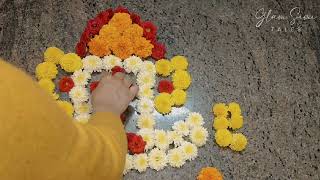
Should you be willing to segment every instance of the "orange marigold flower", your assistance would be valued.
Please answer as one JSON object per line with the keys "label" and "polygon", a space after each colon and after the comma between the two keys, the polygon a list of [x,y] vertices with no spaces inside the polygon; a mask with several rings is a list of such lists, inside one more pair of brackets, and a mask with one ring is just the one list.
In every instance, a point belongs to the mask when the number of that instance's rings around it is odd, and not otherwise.
{"label": "orange marigold flower", "polygon": [[206,168],[202,168],[197,178],[197,180],[223,180],[223,177],[219,170],[213,167],[204,167]]}
{"label": "orange marigold flower", "polygon": [[129,26],[123,33],[123,35],[131,38],[142,37],[143,35],[143,28],[136,24],[133,24]]}
{"label": "orange marigold flower", "polygon": [[111,44],[111,48],[115,56],[116,56],[122,59],[125,59],[132,55],[134,51],[133,46],[133,44],[130,39],[124,36],[121,36],[120,38],[115,41],[114,40]]}
{"label": "orange marigold flower", "polygon": [[109,21],[109,25],[111,25],[117,28],[118,30],[118,31],[122,32],[129,27],[132,23],[132,21],[130,15],[127,13],[115,13],[111,20]]}
{"label": "orange marigold flower", "polygon": [[120,37],[120,33],[117,29],[117,28],[111,25],[106,24],[108,25],[104,25],[99,32],[99,36],[104,39],[108,41],[109,42]]}
{"label": "orange marigold flower", "polygon": [[102,57],[103,56],[109,55],[111,52],[109,48],[108,42],[104,39],[98,36],[95,36],[88,44],[89,48],[89,52],[94,55]]}
{"label": "orange marigold flower", "polygon": [[150,41],[143,37],[138,37],[134,39],[134,53],[138,56],[142,58],[145,58],[151,55],[152,54],[152,50],[154,46],[152,44]]}

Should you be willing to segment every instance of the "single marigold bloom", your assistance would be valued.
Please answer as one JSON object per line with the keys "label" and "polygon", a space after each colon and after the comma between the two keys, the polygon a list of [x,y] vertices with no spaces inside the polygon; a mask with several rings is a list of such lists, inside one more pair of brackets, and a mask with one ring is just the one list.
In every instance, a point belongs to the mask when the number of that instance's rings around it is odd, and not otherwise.
{"label": "single marigold bloom", "polygon": [[132,42],[131,42],[129,38],[123,36],[118,39],[118,40],[111,43],[111,50],[113,51],[114,55],[122,59],[125,59],[132,55],[134,51]]}
{"label": "single marigold bloom", "polygon": [[111,25],[107,25],[109,24],[105,25],[104,25],[101,29],[99,33],[100,38],[102,38],[108,41],[109,43],[114,40],[120,37],[121,34],[120,33],[117,29],[117,28]]}
{"label": "single marigold bloom", "polygon": [[202,168],[197,178],[197,180],[223,180],[223,177],[219,170],[213,167],[204,167],[206,168]]}
{"label": "single marigold bloom", "polygon": [[109,25],[111,25],[117,28],[118,30],[118,31],[122,32],[129,27],[132,23],[132,21],[130,15],[127,13],[115,13],[111,20],[109,21]]}
{"label": "single marigold bloom", "polygon": [[213,105],[212,110],[215,116],[217,117],[221,116],[223,117],[227,117],[228,113],[228,107],[223,103],[216,103],[218,104],[214,104],[214,107]]}
{"label": "single marigold bloom", "polygon": [[217,144],[221,147],[226,147],[230,145],[232,141],[232,134],[229,130],[225,129],[218,129],[215,134],[215,139]]}
{"label": "single marigold bloom", "polygon": [[131,38],[142,37],[143,35],[143,28],[136,24],[133,24],[129,26],[123,33],[124,36]]}
{"label": "single marigold bloom", "polygon": [[154,46],[153,46],[151,42],[143,37],[138,37],[140,38],[135,38],[134,45],[134,53],[138,56],[142,58],[144,58],[148,57],[152,54],[152,50]]}
{"label": "single marigold bloom", "polygon": [[109,48],[108,42],[102,38],[98,37],[100,36],[95,36],[88,44],[89,48],[89,52],[94,55],[102,57],[103,56],[109,55],[111,52]]}
{"label": "single marigold bloom", "polygon": [[236,133],[234,134],[233,134],[231,143],[229,147],[233,150],[236,151],[241,151],[245,149],[247,145],[247,138],[241,133]]}

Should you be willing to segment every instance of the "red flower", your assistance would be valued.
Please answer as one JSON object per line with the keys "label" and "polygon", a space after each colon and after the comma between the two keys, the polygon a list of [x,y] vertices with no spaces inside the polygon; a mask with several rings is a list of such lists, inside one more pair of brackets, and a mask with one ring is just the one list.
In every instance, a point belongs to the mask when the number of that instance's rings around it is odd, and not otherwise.
{"label": "red flower", "polygon": [[129,13],[128,9],[122,6],[118,6],[114,11],[114,13],[128,13],[129,15]]}
{"label": "red flower", "polygon": [[165,45],[161,43],[154,41],[151,43],[155,46],[154,47],[152,50],[152,54],[151,56],[156,60],[158,60],[164,58],[166,51]]}
{"label": "red flower", "polygon": [[112,75],[113,75],[119,72],[124,73],[126,72],[125,69],[119,66],[116,66],[111,69],[112,73]]}
{"label": "red flower", "polygon": [[59,84],[59,90],[62,92],[68,92],[74,87],[74,83],[72,79],[69,77],[62,77],[64,78],[60,79]]}
{"label": "red flower", "polygon": [[106,9],[105,12],[107,12],[109,15],[109,19],[111,19],[113,17],[114,13],[112,8],[108,8],[110,9]]}
{"label": "red flower", "polygon": [[142,26],[144,30],[143,34],[145,38],[152,41],[155,40],[157,31],[157,27],[150,21],[144,21],[146,22],[142,22],[141,25]]}
{"label": "red flower", "polygon": [[141,23],[141,19],[139,15],[135,13],[131,13],[130,16],[132,20],[132,22],[140,25]]}
{"label": "red flower", "polygon": [[92,30],[87,27],[82,34],[80,40],[81,41],[87,44],[90,40],[90,39],[94,37],[95,34],[91,31]]}
{"label": "red flower", "polygon": [[140,135],[137,135],[133,133],[127,133],[128,147],[129,151],[133,154],[138,154],[143,153],[146,145],[146,143]]}
{"label": "red flower", "polygon": [[82,41],[81,41],[77,43],[76,48],[76,52],[79,56],[83,58],[86,54],[86,43]]}
{"label": "red flower", "polygon": [[101,19],[100,20],[100,21],[103,25],[108,23],[110,19],[110,16],[108,11],[104,11],[100,12],[97,16],[97,18]]}
{"label": "red flower", "polygon": [[171,94],[174,89],[173,83],[171,81],[167,80],[161,80],[158,85],[158,92],[161,93],[165,92]]}
{"label": "red flower", "polygon": [[95,81],[91,83],[90,86],[90,92],[93,92],[95,90],[99,83],[99,81]]}
{"label": "red flower", "polygon": [[102,21],[98,18],[94,18],[96,19],[92,19],[88,21],[87,26],[87,27],[91,33],[95,35],[99,33],[100,30],[103,25]]}

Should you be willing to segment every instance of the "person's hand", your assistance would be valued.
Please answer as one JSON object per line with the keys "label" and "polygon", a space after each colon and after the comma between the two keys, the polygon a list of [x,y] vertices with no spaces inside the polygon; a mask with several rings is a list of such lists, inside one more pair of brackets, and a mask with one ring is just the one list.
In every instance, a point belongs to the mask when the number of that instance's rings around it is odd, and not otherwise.
{"label": "person's hand", "polygon": [[125,78],[125,74],[121,73],[117,73],[113,76],[109,75],[104,75],[100,81],[99,84],[92,94],[92,103],[94,112],[111,112],[115,114],[115,115],[119,115],[125,111],[129,104],[133,99],[136,95],[138,91],[138,85],[133,85],[130,81]]}

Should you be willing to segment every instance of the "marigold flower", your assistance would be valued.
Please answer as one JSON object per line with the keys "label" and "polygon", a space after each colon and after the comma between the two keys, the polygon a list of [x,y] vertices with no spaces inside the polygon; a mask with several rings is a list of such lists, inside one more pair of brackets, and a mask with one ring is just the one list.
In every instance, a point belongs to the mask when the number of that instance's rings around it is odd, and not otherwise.
{"label": "marigold flower", "polygon": [[105,40],[110,43],[112,42],[121,36],[120,32],[118,31],[116,27],[115,27],[111,25],[107,24],[105,25],[101,28],[101,29],[99,33],[100,38],[104,39]]}
{"label": "marigold flower", "polygon": [[241,133],[237,133],[232,135],[232,139],[231,143],[229,147],[233,150],[236,151],[241,151],[245,149],[247,145],[247,140],[245,136]]}
{"label": "marigold flower", "polygon": [[146,21],[142,23],[141,24],[142,28],[143,26],[144,32],[144,37],[146,37],[146,39],[150,40],[154,40],[156,39],[157,27],[150,21]]}
{"label": "marigold flower", "polygon": [[64,54],[64,52],[58,48],[56,47],[49,47],[49,49],[48,47],[44,53],[44,61],[51,62],[55,64],[58,64],[60,59]]}
{"label": "marigold flower", "polygon": [[173,64],[173,69],[176,70],[186,70],[188,66],[188,62],[186,58],[187,57],[181,56],[174,56],[171,60],[172,66]]}
{"label": "marigold flower", "polygon": [[197,180],[223,180],[223,177],[219,170],[213,167],[205,167],[207,168],[202,168],[197,178]]}
{"label": "marigold flower", "polygon": [[228,104],[228,110],[231,114],[232,115],[237,115],[235,114],[241,115],[241,109],[239,104],[235,102],[232,102]]}
{"label": "marigold flower", "polygon": [[111,52],[109,48],[109,43],[104,39],[99,36],[95,36],[88,44],[89,48],[89,52],[92,54],[100,57],[105,56],[111,54]]}
{"label": "marigold flower", "polygon": [[118,31],[122,32],[129,27],[132,23],[132,21],[129,14],[127,13],[115,13],[111,20],[110,20],[108,24],[113,26],[117,28],[118,30]]}
{"label": "marigold flower", "polygon": [[163,114],[167,114],[167,113],[171,112],[172,106],[173,104],[170,94],[166,93],[160,93],[159,95],[155,97],[154,101],[155,107],[159,113]]}
{"label": "marigold flower", "polygon": [[157,60],[161,59],[165,57],[166,49],[165,45],[161,43],[154,41],[152,41],[152,43],[154,47],[152,50],[152,56],[151,54],[152,58],[155,58],[153,59]]}
{"label": "marigold flower", "polygon": [[60,79],[59,84],[59,90],[62,92],[68,92],[74,87],[74,83],[72,79],[73,78],[68,77],[64,77]]}
{"label": "marigold flower", "polygon": [[81,59],[77,54],[73,53],[67,53],[69,54],[65,54],[60,60],[60,64],[63,69],[67,72],[73,72],[82,68],[82,63]]}
{"label": "marigold flower", "polygon": [[63,101],[59,100],[55,102],[59,103],[58,104],[60,108],[61,107],[66,113],[69,117],[72,117],[74,110],[74,109],[71,103],[67,101]]}
{"label": "marigold flower", "polygon": [[140,57],[143,58],[149,57],[152,53],[153,46],[151,42],[143,37],[136,37],[138,38],[134,38],[134,54],[135,54]]}
{"label": "marigold flower", "polygon": [[142,37],[143,35],[143,28],[136,24],[134,24],[130,25],[125,31],[124,29],[123,35],[128,37],[132,39],[134,39],[138,37]]}
{"label": "marigold flower", "polygon": [[232,135],[230,131],[226,129],[220,129],[216,131],[215,135],[215,139],[218,145],[222,147],[225,147],[229,146],[232,140]]}
{"label": "marigold flower", "polygon": [[38,64],[36,68],[36,77],[39,79],[54,79],[56,76],[58,72],[57,68],[55,64],[51,62],[44,62],[39,64]]}
{"label": "marigold flower", "polygon": [[116,56],[122,59],[125,59],[132,55],[134,51],[132,42],[131,42],[129,38],[122,36],[116,41],[111,44],[111,48],[113,52],[115,55]]}
{"label": "marigold flower", "polygon": [[212,109],[213,109],[213,112],[216,117],[222,116],[223,117],[227,117],[228,113],[228,107],[223,103],[218,103],[214,105]]}
{"label": "marigold flower", "polygon": [[172,65],[170,61],[166,59],[160,59],[162,60],[158,60],[155,64],[156,68],[156,72],[160,75],[164,76],[165,77],[170,75],[172,71],[173,70]]}
{"label": "marigold flower", "polygon": [[177,70],[173,75],[172,80],[173,80],[173,84],[176,90],[177,89],[181,89],[185,90],[186,89],[190,86],[191,82],[191,78],[190,74],[186,71],[181,70]]}
{"label": "marigold flower", "polygon": [[53,80],[47,79],[42,79],[40,80],[39,80],[38,84],[39,84],[41,88],[50,94],[52,94],[54,92],[55,86],[55,84],[51,81]]}
{"label": "marigold flower", "polygon": [[163,92],[171,94],[174,89],[172,82],[168,80],[161,80],[158,84],[158,91],[159,93],[163,93]]}
{"label": "marigold flower", "polygon": [[243,125],[243,118],[242,116],[238,114],[234,114],[234,115],[232,114],[230,121],[230,127],[234,130],[241,128]]}
{"label": "marigold flower", "polygon": [[187,99],[187,93],[184,91],[180,89],[175,89],[171,94],[172,101],[173,101],[175,105],[180,106],[184,104],[185,104],[185,103]]}
{"label": "marigold flower", "polygon": [[226,117],[220,116],[218,118],[217,116],[214,120],[213,127],[216,129],[214,130],[222,129],[226,129],[230,126],[230,122],[228,121]]}

